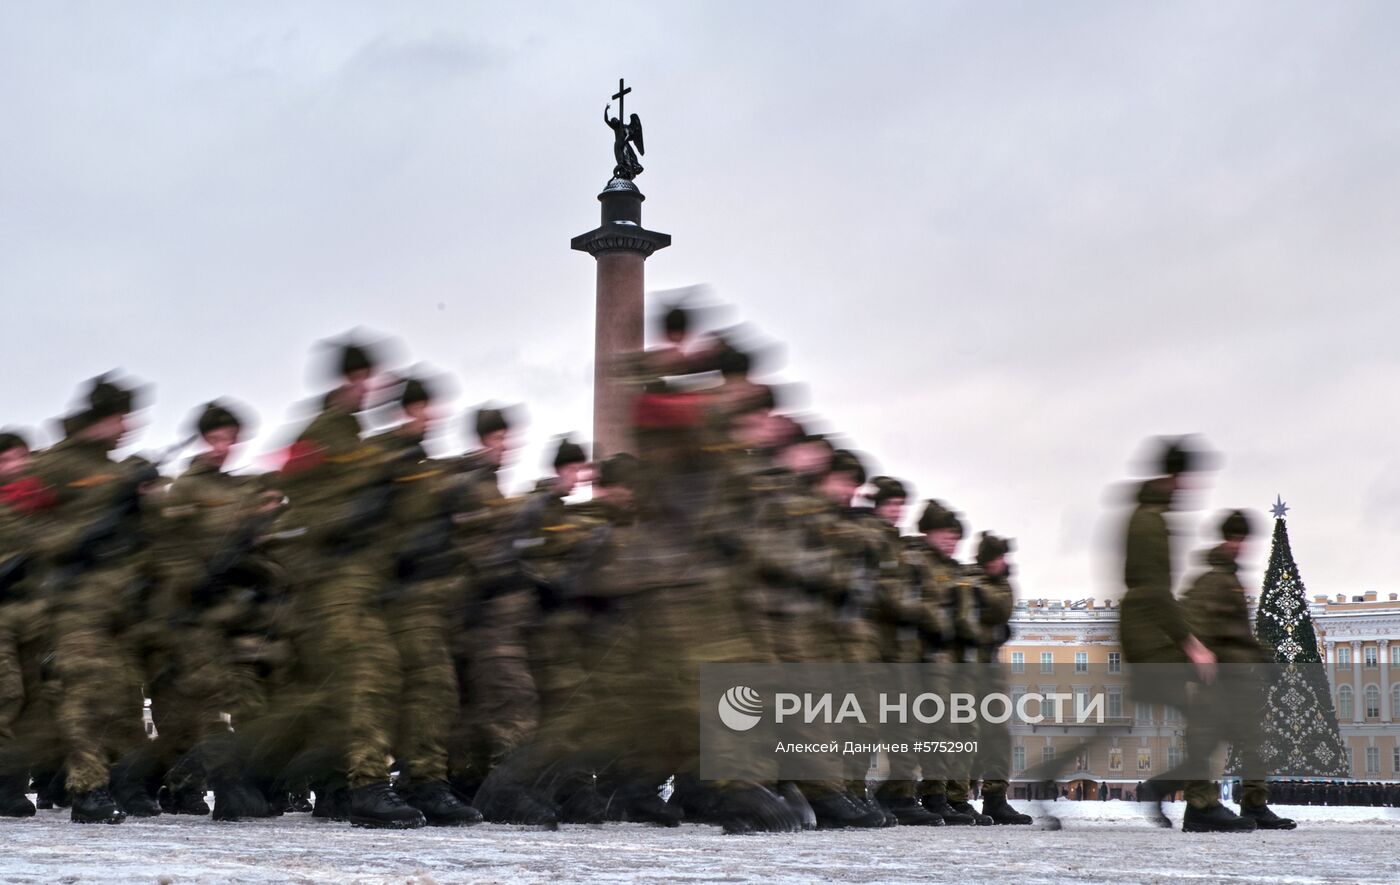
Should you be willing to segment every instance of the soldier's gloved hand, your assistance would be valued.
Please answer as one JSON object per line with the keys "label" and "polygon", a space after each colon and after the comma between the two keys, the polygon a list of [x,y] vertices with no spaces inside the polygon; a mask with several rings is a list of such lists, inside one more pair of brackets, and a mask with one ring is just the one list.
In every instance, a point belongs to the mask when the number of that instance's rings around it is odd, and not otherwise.
{"label": "soldier's gloved hand", "polygon": [[537,601],[541,610],[547,613],[557,609],[563,604],[563,595],[558,587],[548,581],[541,579],[535,579],[534,585]]}

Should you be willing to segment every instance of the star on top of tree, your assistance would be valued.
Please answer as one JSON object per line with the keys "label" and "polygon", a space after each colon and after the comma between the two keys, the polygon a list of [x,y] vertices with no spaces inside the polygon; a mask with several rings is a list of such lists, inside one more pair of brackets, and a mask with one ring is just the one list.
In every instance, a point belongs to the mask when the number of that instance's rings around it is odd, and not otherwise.
{"label": "star on top of tree", "polygon": [[1271,511],[1274,517],[1280,519],[1284,518],[1289,508],[1282,500],[1281,495],[1277,496],[1276,503],[1272,506]]}

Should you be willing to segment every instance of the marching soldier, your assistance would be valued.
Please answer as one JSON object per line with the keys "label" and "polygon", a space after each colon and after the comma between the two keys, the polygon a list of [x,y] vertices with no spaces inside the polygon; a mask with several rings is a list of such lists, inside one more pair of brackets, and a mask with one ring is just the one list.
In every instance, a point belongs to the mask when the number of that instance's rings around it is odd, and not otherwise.
{"label": "marching soldier", "polygon": [[145,741],[141,720],[142,701],[139,680],[119,635],[126,614],[121,609],[129,586],[137,578],[137,524],[141,518],[143,489],[155,478],[148,465],[118,465],[109,455],[127,435],[129,416],[135,408],[135,392],[106,375],[92,381],[80,411],[69,424],[72,434],[35,458],[34,474],[54,498],[37,551],[53,606],[54,663],[63,693],[58,708],[58,725],[66,750],[67,788],[72,797],[71,819],[76,822],[120,823],[126,816],[108,789],[113,762]]}
{"label": "marching soldier", "polygon": [[[1187,763],[1197,769],[1184,789],[1187,806],[1182,829],[1193,832],[1296,828],[1295,821],[1277,816],[1268,805],[1269,793],[1259,753],[1262,738],[1260,723],[1265,703],[1264,679],[1257,667],[1273,663],[1273,657],[1254,637],[1244,588],[1238,577],[1238,559],[1253,527],[1246,513],[1237,509],[1228,514],[1220,525],[1221,543],[1205,553],[1206,571],[1199,575],[1182,597],[1181,605],[1190,628],[1222,666],[1216,683],[1204,688],[1187,723]],[[1235,748],[1245,780],[1239,798],[1241,813],[1237,816],[1220,802],[1220,784],[1203,776],[1211,753],[1226,740]],[[1254,823],[1252,827],[1244,826],[1241,821]]]}
{"label": "marching soldier", "polygon": [[[1013,610],[1015,594],[1010,581],[1011,568],[1007,558],[1012,549],[1012,541],[984,531],[980,536],[974,566],[968,570],[973,582],[972,591],[961,598],[958,616],[961,632],[973,640],[979,681],[985,692],[1008,693],[1005,679],[996,663],[998,650],[1010,639],[1009,621]],[[982,783],[982,813],[997,824],[1025,825],[1033,823],[1032,818],[1015,810],[1007,802],[1008,777],[1011,752],[1010,732],[1005,723],[980,722],[978,731],[979,749],[977,761]]]}
{"label": "marching soldier", "polygon": [[[961,661],[959,655],[965,645],[965,637],[957,637],[955,618],[961,594],[969,591],[963,568],[954,557],[963,535],[963,525],[959,516],[937,500],[929,500],[917,525],[923,537],[911,539],[905,555],[917,583],[920,634],[923,645],[923,662],[930,665],[945,691],[959,671],[951,666]],[[919,787],[921,802],[926,809],[942,817],[947,825],[991,825],[991,819],[977,812],[967,801],[968,786],[959,764],[944,756],[926,755],[921,757],[922,779]]]}
{"label": "marching soldier", "polygon": [[366,348],[349,342],[338,349],[338,386],[324,397],[322,409],[293,444],[279,479],[291,503],[287,518],[304,534],[283,553],[301,595],[302,641],[307,684],[316,687],[312,699],[312,747],[336,747],[337,765],[344,768],[348,793],[348,819],[357,826],[411,829],[425,824],[424,814],[403,800],[390,783],[388,761],[392,743],[394,694],[399,686],[397,650],[389,640],[380,607],[388,565],[382,545],[373,542],[387,522],[401,473],[416,466],[417,454],[362,439],[358,414],[365,408],[377,367],[374,355]]}
{"label": "marching soldier", "polygon": [[[35,806],[25,796],[31,770],[46,747],[55,746],[54,711],[40,675],[43,659],[48,649],[47,608],[33,571],[35,536],[42,513],[52,504],[52,497],[31,474],[31,454],[26,440],[17,432],[0,432],[0,817],[27,817],[35,815]],[[52,767],[57,759],[44,760]]]}
{"label": "marching soldier", "polygon": [[398,485],[383,534],[392,571],[384,576],[383,616],[400,662],[393,747],[400,774],[395,789],[434,826],[458,826],[480,823],[482,814],[458,798],[448,784],[447,735],[456,712],[458,692],[448,637],[447,613],[450,601],[462,593],[462,560],[455,542],[453,517],[460,506],[463,478],[450,470],[450,463],[428,460],[422,451],[423,440],[435,420],[433,390],[421,379],[406,380],[398,404],[406,420],[391,431],[374,438],[404,464],[393,481]]}
{"label": "marching soldier", "polygon": [[[1159,475],[1142,483],[1137,494],[1137,504],[1127,524],[1123,571],[1127,589],[1120,606],[1120,630],[1124,659],[1130,665],[1131,695],[1138,703],[1164,704],[1185,710],[1188,665],[1192,665],[1203,683],[1214,679],[1216,659],[1192,632],[1174,594],[1170,532],[1166,518],[1182,490],[1189,487],[1190,479],[1205,466],[1206,454],[1190,447],[1186,440],[1166,440],[1159,455]],[[1160,797],[1181,787],[1155,778],[1144,785],[1147,794],[1137,798],[1160,802]],[[1158,825],[1169,825],[1159,806],[1155,817]]]}

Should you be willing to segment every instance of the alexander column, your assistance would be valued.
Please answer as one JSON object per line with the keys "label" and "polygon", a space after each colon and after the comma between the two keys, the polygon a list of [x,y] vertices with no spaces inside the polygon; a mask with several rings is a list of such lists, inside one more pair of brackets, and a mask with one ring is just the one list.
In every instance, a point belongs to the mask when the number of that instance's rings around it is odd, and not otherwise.
{"label": "alexander column", "polygon": [[620,103],[617,117],[609,117],[611,105],[605,106],[604,123],[613,130],[615,165],[612,178],[598,196],[601,206],[601,226],[571,239],[571,248],[592,254],[597,264],[596,289],[593,454],[595,459],[631,449],[628,391],[614,381],[612,370],[618,356],[642,350],[644,343],[644,261],[654,252],[671,244],[670,235],[644,229],[641,224],[641,205],[645,197],[633,181],[643,170],[637,156],[645,153],[641,121],[636,113],[625,119],[625,96],[632,91],[619,79],[619,91],[611,97]]}

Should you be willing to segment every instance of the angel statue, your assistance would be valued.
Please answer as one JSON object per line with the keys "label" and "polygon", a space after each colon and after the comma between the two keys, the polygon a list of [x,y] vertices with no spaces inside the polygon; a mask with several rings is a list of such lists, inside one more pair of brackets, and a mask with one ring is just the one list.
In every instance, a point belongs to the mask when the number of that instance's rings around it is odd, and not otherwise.
{"label": "angel statue", "polygon": [[[615,132],[614,151],[616,163],[613,173],[614,177],[631,181],[644,170],[638,159],[638,154],[645,154],[642,126],[638,114],[632,113],[628,122],[624,123],[620,117],[609,117],[611,105],[605,106],[604,121]],[[637,148],[634,152],[632,144]]]}

